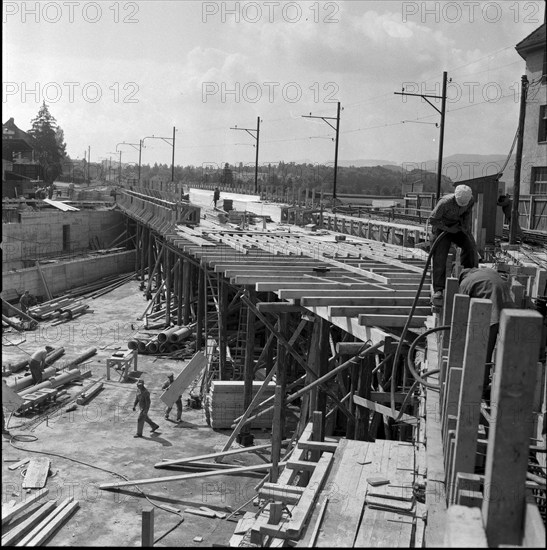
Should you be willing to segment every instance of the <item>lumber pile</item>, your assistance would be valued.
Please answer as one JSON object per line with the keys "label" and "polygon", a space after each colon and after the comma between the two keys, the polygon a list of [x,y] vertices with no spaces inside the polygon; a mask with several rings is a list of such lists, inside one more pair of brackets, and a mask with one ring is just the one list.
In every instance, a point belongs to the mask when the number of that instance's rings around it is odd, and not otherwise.
{"label": "lumber pile", "polygon": [[[210,390],[206,396],[205,401],[205,411],[208,424],[215,429],[227,429],[231,427],[237,417],[241,416],[245,411],[243,402],[244,394],[244,381],[223,381],[215,380],[211,382]],[[251,428],[271,428],[273,420],[273,410],[254,420],[251,424]],[[263,394],[263,400],[274,395],[275,389],[275,383],[269,383]],[[262,385],[262,382],[253,382],[253,398]]]}
{"label": "lumber pile", "polygon": [[84,304],[82,301],[71,298],[61,298],[48,301],[32,307],[29,309],[29,313],[34,317],[42,321],[51,320],[69,320],[87,312],[89,305]]}
{"label": "lumber pile", "polygon": [[[49,539],[68,519],[79,506],[79,502],[69,497],[60,502],[55,500],[49,500],[45,503],[33,506],[48,493],[46,489],[28,496],[20,503],[2,510],[2,535],[1,542],[2,546],[39,546]],[[23,521],[18,520],[27,515]]]}

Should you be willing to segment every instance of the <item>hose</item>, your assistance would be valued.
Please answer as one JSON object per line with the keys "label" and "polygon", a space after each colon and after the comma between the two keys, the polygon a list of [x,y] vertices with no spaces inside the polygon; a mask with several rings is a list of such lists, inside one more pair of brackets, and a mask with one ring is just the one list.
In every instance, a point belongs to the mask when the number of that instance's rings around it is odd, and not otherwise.
{"label": "hose", "polygon": [[399,420],[403,414],[402,407],[400,411],[396,411],[395,404],[396,378],[396,371],[401,349],[416,307],[432,257],[434,251],[439,242],[447,235],[446,231],[442,231],[436,238],[432,245],[427,257],[420,282],[410,311],[402,331],[395,353],[392,367],[390,391],[390,402],[392,415],[398,414],[394,421]]}

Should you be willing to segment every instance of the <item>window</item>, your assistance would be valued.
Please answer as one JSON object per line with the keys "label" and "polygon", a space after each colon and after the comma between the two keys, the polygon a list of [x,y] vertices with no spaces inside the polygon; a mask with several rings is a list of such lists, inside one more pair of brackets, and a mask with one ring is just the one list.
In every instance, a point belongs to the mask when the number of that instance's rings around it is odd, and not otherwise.
{"label": "window", "polygon": [[538,133],[538,142],[543,142],[547,141],[547,116],[546,105],[541,105],[540,108],[539,130]]}
{"label": "window", "polygon": [[532,167],[531,193],[536,195],[541,194],[547,194],[547,166],[541,167]]}

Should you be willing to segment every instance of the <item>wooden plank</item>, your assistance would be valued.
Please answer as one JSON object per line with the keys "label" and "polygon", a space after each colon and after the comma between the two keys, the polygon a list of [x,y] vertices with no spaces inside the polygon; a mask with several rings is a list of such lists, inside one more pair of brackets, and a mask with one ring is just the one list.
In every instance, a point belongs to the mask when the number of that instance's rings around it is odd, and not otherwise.
{"label": "wooden plank", "polygon": [[525,483],[528,464],[528,453],[522,450],[528,448],[533,427],[532,418],[532,402],[534,393],[535,377],[529,374],[535,371],[539,353],[543,321],[542,316],[536,311],[504,309],[500,315],[500,329],[496,359],[496,372],[494,377],[491,401],[493,411],[503,411],[503,414],[493,414],[490,423],[486,461],[485,482],[491,488],[504,488],[495,496],[491,495],[483,500],[482,513],[486,528],[488,544],[492,547],[502,544],[520,544],[523,533],[523,520],[525,513],[525,495],[522,489]]}
{"label": "wooden plank", "polygon": [[[367,500],[373,500],[374,504],[365,504],[362,519],[355,532],[354,547],[386,547],[390,548],[407,547],[411,545],[413,526],[413,517],[408,515],[409,506],[414,505],[413,501],[397,501],[384,498],[379,502],[368,494],[371,490],[375,492],[379,489],[367,487]],[[373,445],[375,453],[367,455],[367,459],[372,459],[373,463],[367,467],[370,473],[366,477],[380,476],[391,480],[391,484],[408,486],[413,480],[415,470],[413,446],[395,441],[383,440],[377,440]]]}
{"label": "wooden plank", "polygon": [[[244,453],[265,450],[271,448],[271,443],[266,444],[242,448],[196,456],[170,460],[166,460],[159,462],[154,465],[155,468],[160,468],[165,466],[185,464],[190,464],[194,462],[210,459],[215,459],[220,457]],[[281,444],[286,444],[291,440],[284,440]]]}
{"label": "wooden plank", "polygon": [[[385,406],[364,398],[354,393],[353,398],[355,404],[365,407],[376,412],[378,412],[391,418],[396,418],[400,415],[399,411],[396,411],[396,415],[393,414],[390,407]],[[399,421],[414,425],[418,423],[418,418],[407,414],[406,413],[402,413],[399,419]]]}
{"label": "wooden plank", "polygon": [[2,546],[7,546],[11,545],[25,535],[46,515],[56,506],[56,501],[49,501],[40,507],[29,517],[22,522],[11,529],[5,534],[2,536],[1,541]]}
{"label": "wooden plank", "polygon": [[443,546],[447,548],[487,548],[489,547],[483,525],[480,509],[457,505],[453,505],[448,508],[445,536]]}
{"label": "wooden plank", "polygon": [[[99,485],[99,489],[115,489],[120,487],[129,486],[151,484],[173,481],[182,481],[190,479],[194,479],[219,475],[237,474],[242,473],[256,471],[264,471],[269,469],[273,465],[270,463],[263,464],[227,469],[221,469],[217,471],[197,472],[195,473],[164,477],[135,480],[113,483],[107,483]],[[280,462],[279,466],[285,466],[285,462]]]}
{"label": "wooden plank", "polygon": [[294,470],[301,471],[314,471],[316,466],[317,466],[317,462],[297,460],[295,459],[289,459],[287,463],[286,467]]}
{"label": "wooden plank", "polygon": [[446,378],[442,380],[443,386],[443,417],[457,414],[457,399],[459,395],[459,387],[453,388],[449,398],[444,398],[445,393],[449,391],[445,386],[449,379],[451,368],[461,368],[463,363],[463,358],[467,333],[467,326],[469,314],[470,300],[469,296],[462,294],[455,294],[453,301],[452,316],[449,323],[451,327],[448,339],[448,369],[445,374]]}
{"label": "wooden plank", "polygon": [[261,534],[287,539],[298,539],[303,531],[304,527],[312,512],[314,504],[326,478],[333,460],[333,453],[324,452],[321,457],[309,481],[308,485],[304,490],[297,506],[292,511],[292,515],[288,521],[280,526],[276,529],[264,525],[260,530]]}
{"label": "wooden plank", "polygon": [[30,460],[25,477],[21,486],[26,489],[41,488],[45,486],[50,466],[50,462],[49,458],[43,457],[37,457]]}
{"label": "wooden plank", "polygon": [[60,513],[51,521],[47,524],[45,528],[38,533],[35,537],[26,543],[26,546],[38,546],[43,544],[66,520],[71,516],[73,512],[79,508],[79,501],[75,501],[70,503],[60,511]]}
{"label": "wooden plank", "polygon": [[14,470],[27,463],[31,460],[30,459],[29,457],[26,458],[21,460],[9,466],[8,467],[9,470]]}
{"label": "wooden plank", "polygon": [[266,489],[263,487],[259,489],[258,494],[260,497],[268,500],[272,500],[294,505],[297,504],[300,499],[301,494],[297,494],[286,492],[280,489]]}
{"label": "wooden plank", "polygon": [[[342,307],[369,306],[411,306],[414,301],[414,297],[410,296],[406,297],[400,297],[392,294],[384,296],[379,291],[369,297],[345,297],[335,296],[313,297],[302,297],[300,301],[301,305],[305,307],[311,305],[318,305]],[[417,305],[421,306],[430,305],[429,298],[420,298]]]}
{"label": "wooden plank", "polygon": [[47,516],[25,536],[22,540],[17,543],[17,546],[25,546],[29,545],[29,542],[35,538],[33,537],[39,536],[52,522],[67,506],[73,502],[73,497],[68,497],[61,502],[60,502],[55,510]]}
{"label": "wooden plank", "polygon": [[[364,325],[386,327],[403,327],[406,325],[408,317],[405,315],[358,315],[358,321],[360,325]],[[409,324],[409,328],[423,328],[428,316],[422,316],[418,315],[413,317]]]}
{"label": "wooden plank", "polygon": [[2,510],[2,525],[14,517],[21,512],[27,509],[32,504],[40,499],[44,496],[48,494],[49,490],[46,488],[39,492],[28,495],[23,496],[24,500],[12,507],[8,508],[4,507]]}
{"label": "wooden plank", "polygon": [[298,448],[313,451],[317,450],[321,451],[325,451],[333,453],[335,452],[338,446],[338,442],[316,441],[305,441],[299,440],[298,444]]}
{"label": "wooden plank", "polygon": [[[380,305],[372,306],[337,306],[329,306],[329,315],[336,316],[357,317],[360,315],[372,315],[395,316],[403,315],[407,318],[411,310],[411,305],[399,306]],[[414,316],[426,316],[430,314],[431,310],[431,306],[417,306],[414,310]]]}
{"label": "wooden plank", "polygon": [[470,303],[465,344],[462,365],[462,378],[458,406],[457,423],[455,433],[455,444],[452,468],[448,473],[449,477],[449,497],[451,502],[455,503],[455,496],[456,476],[458,472],[473,473],[475,469],[477,446],[477,436],[480,417],[480,406],[483,387],[483,376],[485,367],[487,343],[482,328],[489,326],[492,307],[492,302],[488,300],[472,298]]}
{"label": "wooden plank", "polygon": [[169,388],[163,392],[160,398],[167,406],[172,406],[180,395],[185,391],[192,382],[199,374],[202,369],[207,365],[207,357],[199,350],[192,358],[175,379]]}
{"label": "wooden plank", "polygon": [[321,525],[323,518],[329,499],[326,496],[321,505],[318,518],[317,518],[316,522],[310,541],[309,547],[314,547]]}

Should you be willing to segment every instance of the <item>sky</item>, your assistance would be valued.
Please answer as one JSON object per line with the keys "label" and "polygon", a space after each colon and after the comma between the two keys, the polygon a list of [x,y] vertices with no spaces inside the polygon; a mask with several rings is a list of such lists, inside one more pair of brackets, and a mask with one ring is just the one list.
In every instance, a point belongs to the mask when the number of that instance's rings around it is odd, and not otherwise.
{"label": "sky", "polygon": [[[63,131],[69,156],[82,159],[89,149],[92,163],[122,154],[122,162],[138,162],[138,145],[143,139],[142,164],[171,163],[175,128],[175,164],[200,166],[244,163],[254,167],[257,123],[260,117],[259,163],[295,162],[334,163],[337,104],[341,102],[339,160],[376,159],[396,164],[417,163],[438,157],[440,114],[419,96],[401,96],[394,92],[440,95],[443,72],[448,76],[444,154],[508,154],[517,128],[520,80],[526,66],[514,46],[544,22],[544,1],[452,2],[330,1],[198,2],[185,0],[107,1],[60,1],[3,2],[3,123],[13,116],[16,126],[27,132],[44,99]],[[440,99],[429,99],[440,110]]]}

